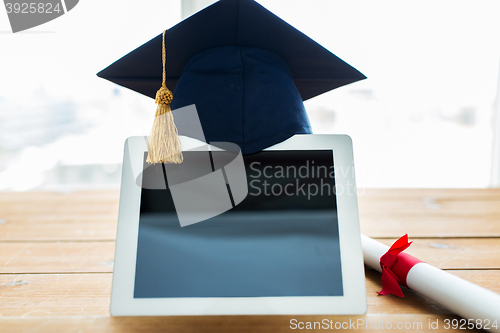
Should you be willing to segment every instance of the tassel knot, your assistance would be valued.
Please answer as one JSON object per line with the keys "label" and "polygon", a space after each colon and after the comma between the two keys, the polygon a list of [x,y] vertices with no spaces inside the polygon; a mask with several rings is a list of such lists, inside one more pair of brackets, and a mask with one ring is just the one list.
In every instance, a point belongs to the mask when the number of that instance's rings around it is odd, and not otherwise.
{"label": "tassel knot", "polygon": [[171,103],[173,99],[173,95],[171,91],[164,85],[162,85],[162,87],[157,91],[155,100],[156,104],[171,104]]}

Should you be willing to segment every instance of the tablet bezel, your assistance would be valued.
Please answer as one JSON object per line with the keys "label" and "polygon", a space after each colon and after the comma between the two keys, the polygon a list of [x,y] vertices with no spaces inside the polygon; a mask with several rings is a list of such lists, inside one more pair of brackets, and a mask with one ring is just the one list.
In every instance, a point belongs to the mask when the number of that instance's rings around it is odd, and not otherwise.
{"label": "tablet bezel", "polygon": [[[144,154],[147,149],[147,137],[131,137],[126,140],[123,163],[118,222],[110,311],[113,316],[197,315],[303,315],[322,314],[326,315],[365,314],[367,306],[364,268],[361,245],[352,143],[351,138],[346,135],[296,135],[283,142],[268,148],[264,151],[279,150],[333,150],[337,207],[343,288],[344,296],[284,297],[230,297],[150,298],[134,298],[135,273],[137,252],[141,193],[141,187],[136,184],[137,170],[142,170]],[[196,145],[195,140],[180,136],[184,149],[188,149]],[[351,189],[339,191],[341,187]]]}

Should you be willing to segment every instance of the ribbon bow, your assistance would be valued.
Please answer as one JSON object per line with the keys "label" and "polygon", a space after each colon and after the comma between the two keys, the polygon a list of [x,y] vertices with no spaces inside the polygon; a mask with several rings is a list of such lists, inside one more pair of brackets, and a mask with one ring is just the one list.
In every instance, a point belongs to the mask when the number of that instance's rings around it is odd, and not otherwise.
{"label": "ribbon bow", "polygon": [[406,286],[406,277],[410,269],[416,264],[422,262],[422,261],[412,256],[402,252],[410,246],[412,242],[408,242],[408,235],[406,234],[395,242],[385,254],[380,257],[380,265],[382,269],[382,291],[378,292],[379,295],[386,295],[393,294],[400,297],[405,297],[399,285],[400,284]]}

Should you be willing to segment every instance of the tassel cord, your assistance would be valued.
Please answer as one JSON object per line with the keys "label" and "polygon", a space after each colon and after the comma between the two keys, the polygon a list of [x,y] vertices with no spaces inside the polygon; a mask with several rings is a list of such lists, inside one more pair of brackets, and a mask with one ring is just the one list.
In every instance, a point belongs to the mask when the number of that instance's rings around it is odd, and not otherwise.
{"label": "tassel cord", "polygon": [[178,135],[178,131],[174,121],[170,106],[173,97],[172,93],[166,86],[166,64],[165,31],[163,32],[162,47],[162,61],[163,65],[162,82],[162,86],[157,92],[156,97],[157,109],[148,145],[148,157],[146,161],[153,164],[158,163],[182,163],[183,160],[181,144]]}

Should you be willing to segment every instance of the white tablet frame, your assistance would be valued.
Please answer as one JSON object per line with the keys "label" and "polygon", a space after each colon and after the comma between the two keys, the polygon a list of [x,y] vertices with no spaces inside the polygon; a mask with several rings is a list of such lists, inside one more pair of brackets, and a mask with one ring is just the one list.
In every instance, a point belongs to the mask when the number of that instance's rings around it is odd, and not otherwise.
{"label": "white tablet frame", "polygon": [[[274,297],[160,298],[133,298],[134,287],[141,193],[141,188],[136,184],[133,170],[142,169],[144,153],[147,149],[147,137],[131,137],[126,140],[122,173],[118,223],[110,311],[112,316],[200,315],[303,315],[322,314],[327,315],[364,314],[367,308],[365,278],[360,233],[353,158],[352,140],[348,135],[317,135],[309,134],[296,136],[264,150],[333,150],[335,174],[335,185],[337,189],[350,187],[351,191],[339,191],[336,196],[343,286],[344,296],[286,297]],[[194,140],[180,136],[184,149],[188,149]]]}

